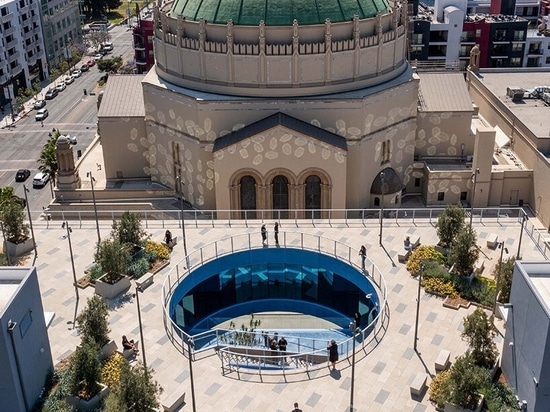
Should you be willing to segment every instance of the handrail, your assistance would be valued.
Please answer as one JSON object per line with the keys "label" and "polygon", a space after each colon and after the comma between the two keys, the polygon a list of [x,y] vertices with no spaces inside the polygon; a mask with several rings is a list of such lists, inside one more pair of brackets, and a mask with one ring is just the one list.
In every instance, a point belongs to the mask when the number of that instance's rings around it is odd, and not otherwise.
{"label": "handrail", "polygon": [[[195,343],[205,338],[216,339],[216,348],[222,362],[235,356],[247,357],[246,353],[254,352],[254,360],[263,365],[275,366],[275,361],[284,370],[289,362],[296,367],[304,368],[311,370],[324,362],[315,362],[311,360],[326,359],[326,340],[317,344],[312,339],[311,348],[301,352],[286,355],[287,361],[282,363],[280,354],[274,355],[269,351],[269,355],[255,352],[261,349],[247,346],[243,353],[235,353],[235,345],[223,345],[223,338],[224,334],[236,332],[219,329],[211,330],[190,336],[173,322],[170,316],[169,309],[170,300],[174,291],[183,280],[187,276],[195,269],[217,258],[245,250],[259,249],[263,248],[260,242],[252,240],[252,234],[247,233],[239,235],[226,237],[206,245],[194,251],[179,261],[168,274],[162,286],[163,320],[167,335],[177,349],[186,356],[190,355],[194,358],[202,352],[211,351],[212,347],[205,349],[192,350],[192,354],[188,354],[188,342]],[[282,232],[279,239],[279,246],[314,251],[331,256],[352,266],[361,272],[361,267],[350,259],[358,255],[358,250],[336,240],[300,232]],[[370,271],[367,275],[378,293],[379,303],[378,313],[371,323],[355,336],[361,344],[357,345],[358,349],[369,345],[373,340],[377,343],[376,336],[386,320],[387,286],[384,278],[375,264],[369,259],[369,266]],[[339,350],[342,355],[348,355],[352,346],[352,336],[339,344]]]}

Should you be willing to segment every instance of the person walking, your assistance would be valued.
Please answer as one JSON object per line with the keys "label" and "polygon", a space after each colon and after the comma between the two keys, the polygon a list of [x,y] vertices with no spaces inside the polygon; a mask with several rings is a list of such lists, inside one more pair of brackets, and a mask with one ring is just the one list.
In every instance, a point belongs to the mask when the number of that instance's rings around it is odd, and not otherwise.
{"label": "person walking", "polygon": [[294,405],[294,410],[293,408],[292,412],[303,412],[302,409],[299,408],[299,406],[298,402],[295,402]]}
{"label": "person walking", "polygon": [[335,340],[331,340],[327,346],[327,350],[329,350],[329,361],[330,361],[332,365],[332,369],[335,370],[336,363],[338,360],[338,346]]}
{"label": "person walking", "polygon": [[267,243],[267,230],[265,226],[265,224],[263,224],[261,228],[262,244],[265,246]]}
{"label": "person walking", "polygon": [[362,244],[359,253],[360,257],[361,255],[362,268],[363,272],[365,270],[366,252],[366,247],[363,245]]}
{"label": "person walking", "polygon": [[278,345],[281,355],[283,355],[282,362],[283,365],[286,364],[286,355],[287,345],[287,341],[283,335],[279,340]]}
{"label": "person walking", "polygon": [[279,223],[277,222],[275,222],[274,229],[274,234],[275,244],[278,245],[279,245],[279,241],[278,237],[279,233]]}

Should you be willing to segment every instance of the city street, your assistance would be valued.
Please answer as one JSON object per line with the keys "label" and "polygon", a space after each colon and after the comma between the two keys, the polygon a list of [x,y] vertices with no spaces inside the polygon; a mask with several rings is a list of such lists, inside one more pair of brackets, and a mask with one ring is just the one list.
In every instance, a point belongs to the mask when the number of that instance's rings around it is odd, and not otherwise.
{"label": "city street", "polygon": [[[74,149],[76,158],[78,150],[85,151],[95,136],[97,120],[97,94],[105,87],[98,87],[98,81],[103,74],[95,65],[85,72],[56,97],[47,101],[48,116],[42,124],[34,118],[36,111],[30,110],[10,129],[4,126],[10,123],[8,110],[0,119],[0,144],[2,148],[0,152],[0,187],[13,186],[18,196],[24,197],[23,184],[29,189],[28,198],[31,211],[41,211],[42,207],[48,205],[52,198],[49,183],[43,188],[32,189],[32,178],[38,171],[38,159],[41,151],[48,138],[48,134],[54,129],[59,129],[62,133],[76,136],[78,142]],[[105,57],[122,55],[124,63],[133,58],[132,37],[131,32],[127,30],[127,26],[115,26],[110,32],[114,48],[113,52]],[[24,182],[15,182],[16,171],[21,168],[31,170],[31,176]],[[56,82],[48,86],[44,86],[38,98],[42,98],[48,89],[54,87]],[[92,58],[92,56],[84,56],[81,63],[76,68]],[[90,95],[89,91],[94,91],[96,95]],[[33,99],[28,103],[33,104],[35,100]],[[83,94],[86,88],[87,94]]]}

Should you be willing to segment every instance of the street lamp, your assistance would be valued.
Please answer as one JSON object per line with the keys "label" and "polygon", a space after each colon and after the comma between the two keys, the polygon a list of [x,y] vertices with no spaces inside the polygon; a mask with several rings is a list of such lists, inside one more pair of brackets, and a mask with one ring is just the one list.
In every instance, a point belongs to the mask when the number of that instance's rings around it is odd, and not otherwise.
{"label": "street lamp", "polygon": [[352,412],[354,411],[354,390],[355,368],[355,353],[356,335],[359,330],[354,321],[349,323],[349,327],[352,332],[352,368],[351,381],[350,402],[350,406],[349,411]]}
{"label": "street lamp", "polygon": [[143,293],[143,289],[142,289],[141,285],[136,285],[136,292],[135,294],[137,306],[138,318],[139,325],[140,335],[142,350],[142,356],[145,372],[146,374],[147,372],[147,365],[146,361],[145,348],[143,330],[142,323],[140,306],[139,297],[139,293]]}
{"label": "street lamp", "polygon": [[100,232],[98,218],[96,201],[94,185],[95,180],[93,176],[91,171],[86,173],[88,174],[86,176],[90,178],[92,194],[93,200],[93,204],[95,217],[97,233],[98,241],[98,248],[101,241]]}
{"label": "street lamp", "polygon": [[37,256],[37,249],[36,242],[34,234],[33,225],[30,210],[27,193],[29,192],[29,189],[25,186],[27,185],[23,185],[25,198],[26,204],[26,209],[27,209],[30,226],[31,234],[33,241],[33,245],[35,253],[35,256]]}
{"label": "street lamp", "polygon": [[189,368],[190,372],[190,377],[191,391],[193,407],[193,412],[196,412],[196,402],[195,397],[194,382],[193,369],[192,350],[194,347],[194,342],[191,336],[189,336],[187,341],[188,351]]}
{"label": "street lamp", "polygon": [[421,263],[418,281],[418,288],[417,299],[416,314],[415,327],[414,342],[413,346],[415,351],[417,351],[418,331],[419,316],[420,302],[421,285],[423,273],[425,268],[423,263],[422,265]]}
{"label": "street lamp", "polygon": [[475,172],[473,173],[472,174],[471,178],[473,182],[473,190],[471,198],[470,216],[470,220],[469,224],[471,230],[472,227],[472,221],[473,215],[474,203],[476,188],[477,180],[477,176],[480,172],[479,168],[476,168]]}
{"label": "street lamp", "polygon": [[[67,221],[62,222],[62,228],[66,229],[67,235],[66,233],[66,237],[68,240],[69,249],[70,253],[71,261],[73,276],[74,285],[76,297],[77,303],[79,299],[79,293],[77,283],[76,272],[74,263],[74,259],[72,246],[70,234],[72,233],[72,229],[69,225]],[[74,329],[75,322],[73,322],[73,327]]]}
{"label": "street lamp", "polygon": [[381,195],[380,210],[380,224],[379,243],[381,247],[382,245],[383,224],[384,204],[384,179],[385,175],[383,171],[380,172],[381,184]]}
{"label": "street lamp", "polygon": [[494,300],[493,307],[493,315],[495,315],[497,306],[497,299],[500,287],[501,274],[502,270],[502,264],[503,254],[505,250],[508,255],[508,249],[504,246],[504,242],[498,242],[497,247],[501,249],[500,257],[499,259],[497,276],[496,281],[496,287]]}
{"label": "street lamp", "polygon": [[178,175],[177,174],[176,179],[179,183],[180,189],[180,201],[181,217],[182,237],[183,242],[184,254],[187,260],[187,266],[189,266],[188,262],[187,253],[186,240],[185,225],[184,210],[183,191],[183,187],[185,184],[181,176],[182,175]]}
{"label": "street lamp", "polygon": [[520,258],[520,253],[522,240],[522,236],[524,228],[525,221],[528,220],[528,216],[527,215],[523,210],[524,209],[520,209],[520,213],[522,213],[521,219],[521,229],[519,239],[518,248],[516,258],[518,261]]}

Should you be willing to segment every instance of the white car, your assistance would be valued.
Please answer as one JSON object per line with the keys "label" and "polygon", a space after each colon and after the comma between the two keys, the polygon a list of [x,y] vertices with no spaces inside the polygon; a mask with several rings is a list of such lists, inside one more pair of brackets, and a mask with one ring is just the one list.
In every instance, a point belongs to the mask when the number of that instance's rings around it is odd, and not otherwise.
{"label": "white car", "polygon": [[50,178],[49,174],[43,172],[39,172],[34,176],[33,181],[33,187],[43,187],[48,182]]}
{"label": "white car", "polygon": [[69,85],[73,83],[74,82],[74,78],[71,76],[65,76],[63,80],[66,85]]}
{"label": "white car", "polygon": [[76,145],[77,143],[77,137],[73,135],[66,135],[66,137],[70,144]]}
{"label": "white car", "polygon": [[63,81],[62,83],[59,83],[56,87],[56,89],[60,92],[64,91],[66,89],[66,85]]}
{"label": "white car", "polygon": [[75,78],[81,77],[82,73],[81,70],[74,70],[72,73],[72,77]]}
{"label": "white car", "polygon": [[37,121],[41,121],[45,120],[48,116],[49,114],[48,109],[44,108],[42,108],[37,111],[35,115],[35,120]]}

